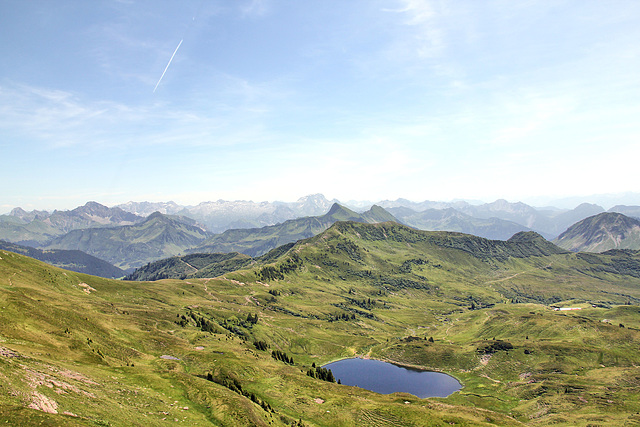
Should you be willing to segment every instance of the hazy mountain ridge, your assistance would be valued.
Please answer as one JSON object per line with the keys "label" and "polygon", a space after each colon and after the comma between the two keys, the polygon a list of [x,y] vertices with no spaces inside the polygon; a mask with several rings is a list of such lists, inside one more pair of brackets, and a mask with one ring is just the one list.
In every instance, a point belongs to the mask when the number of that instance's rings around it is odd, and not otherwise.
{"label": "hazy mountain ridge", "polygon": [[141,221],[144,218],[121,209],[117,207],[110,208],[95,202],[90,201],[84,205],[69,211],[60,211],[56,210],[45,217],[41,214],[37,215],[38,219],[64,233],[77,229],[106,226],[112,226],[131,225]]}
{"label": "hazy mountain ridge", "polygon": [[506,240],[518,232],[531,230],[529,228],[515,222],[492,217],[487,219],[475,218],[453,208],[435,209],[431,208],[423,211],[417,212],[406,207],[395,207],[387,210],[403,223],[422,230],[439,231],[454,231],[478,236],[490,239]]}
{"label": "hazy mountain ridge", "polygon": [[320,194],[304,196],[293,202],[256,202],[243,200],[229,201],[222,200],[202,202],[195,206],[180,206],[172,202],[160,202],[156,203],[144,202],[129,202],[125,204],[118,205],[119,208],[136,213],[143,213],[148,215],[156,211],[167,214],[177,214],[192,218],[205,225],[210,232],[219,233],[229,229],[244,228],[254,228],[272,225],[300,217],[321,215],[326,212],[336,200],[330,201]]}
{"label": "hazy mountain ridge", "polygon": [[145,264],[152,260],[164,258],[179,254],[196,245],[211,235],[199,227],[187,224],[192,219],[180,220],[156,212],[148,217],[141,223],[135,225],[107,228],[95,228],[72,231],[55,239],[43,248],[48,249],[76,249],[106,260],[123,269],[134,268]]}
{"label": "hazy mountain ridge", "polygon": [[86,204],[69,211],[60,211],[56,210],[50,213],[46,211],[35,211],[27,212],[20,208],[13,209],[10,214],[0,217],[0,238],[16,243],[34,246],[44,244],[56,237],[60,236],[70,231],[89,228],[108,227],[114,227],[134,224],[144,220],[144,218],[123,210],[117,207],[110,208],[95,202],[87,202]]}
{"label": "hazy mountain ridge", "polygon": [[126,203],[115,206],[116,207],[142,217],[147,217],[155,212],[159,212],[166,215],[175,215],[186,208],[172,201],[166,202],[150,202],[146,201],[140,202],[135,202],[131,201]]}
{"label": "hazy mountain ridge", "polygon": [[[594,204],[584,203],[570,210],[550,207],[542,208],[536,208],[521,202],[512,203],[502,199],[489,203],[474,205],[464,201],[450,202],[435,202],[427,201],[419,203],[412,202],[405,199],[399,199],[395,201],[385,201],[380,205],[391,209],[408,208],[417,213],[409,213],[405,211],[399,216],[405,216],[407,223],[411,222],[413,226],[426,229],[469,232],[491,238],[506,238],[510,230],[515,230],[513,223],[526,228],[517,231],[534,230],[549,239],[555,238],[569,226],[580,220],[604,211],[602,207]],[[453,209],[467,216],[453,219],[457,216],[449,209]],[[437,219],[438,210],[443,210],[441,219]],[[492,220],[488,225],[480,220]],[[423,218],[419,213],[429,211]]]}
{"label": "hazy mountain ridge", "polygon": [[4,241],[0,240],[0,249],[22,254],[60,268],[106,278],[121,278],[125,276],[125,271],[105,261],[78,250],[69,250],[57,249],[43,250]]}
{"label": "hazy mountain ridge", "polygon": [[[474,219],[468,224],[453,223],[449,226],[445,220],[441,223],[434,222],[423,224],[422,228],[438,230],[473,232],[477,225],[479,235],[490,238],[506,238],[514,226],[505,223],[506,230],[501,230],[499,221],[492,220],[491,224],[483,224],[477,220],[490,220],[494,218],[515,223],[537,232],[550,239],[555,238],[569,226],[580,220],[604,211],[599,205],[584,203],[572,209],[560,209],[552,207],[536,208],[520,202],[512,203],[500,199],[490,203],[471,204],[467,201],[440,202],[436,201],[413,202],[406,199],[388,200],[374,203],[351,201],[347,204],[326,199],[321,193],[302,197],[294,202],[277,202],[227,201],[203,202],[195,206],[182,206],[172,202],[128,202],[114,207],[138,216],[127,220],[137,222],[156,211],[169,215],[179,215],[194,219],[212,232],[220,233],[228,229],[245,228],[257,228],[307,216],[324,215],[334,202],[346,206],[356,206],[358,212],[368,209],[375,204],[385,209],[408,208],[417,213],[432,209],[441,210],[454,209]],[[20,208],[14,208],[9,215],[0,215],[0,237],[13,242],[45,242],[53,236],[62,234],[68,227],[61,220],[56,227],[55,217],[72,216],[84,206],[70,211],[56,211],[54,219],[37,226],[37,221],[44,221],[54,214],[44,211],[27,212]],[[107,225],[126,225],[116,220],[107,220],[103,214],[92,221],[90,217],[84,217],[84,223],[71,226],[75,228],[85,228]],[[617,205],[609,209],[632,216],[640,216],[640,206]],[[30,222],[35,230],[31,232],[23,227]],[[22,223],[13,222],[8,218],[21,218]],[[420,227],[418,218],[414,218],[414,226]],[[3,230],[11,227],[11,231]]]}
{"label": "hazy mountain ridge", "polygon": [[39,219],[35,219],[28,221],[16,216],[4,215],[0,217],[0,238],[17,244],[21,244],[29,246],[37,246],[48,241],[64,233]]}
{"label": "hazy mountain ridge", "polygon": [[553,241],[559,246],[575,252],[604,252],[613,249],[640,249],[640,220],[635,219],[616,212],[605,212],[600,214],[583,219],[570,227],[556,239]]}
{"label": "hazy mountain ridge", "polygon": [[640,219],[640,206],[634,206],[616,205],[609,209],[608,212],[615,212],[620,213],[633,218]]}

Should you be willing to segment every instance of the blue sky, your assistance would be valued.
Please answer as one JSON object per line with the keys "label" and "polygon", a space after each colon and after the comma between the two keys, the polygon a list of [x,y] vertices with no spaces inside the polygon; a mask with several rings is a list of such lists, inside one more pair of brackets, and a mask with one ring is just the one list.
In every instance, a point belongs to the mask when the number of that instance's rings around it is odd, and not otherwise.
{"label": "blue sky", "polygon": [[640,175],[640,1],[389,0],[318,1],[268,0],[126,1],[0,0],[0,178],[4,182],[0,212],[19,206],[29,209],[70,209],[91,199],[110,206],[131,200],[168,201],[189,204],[210,200],[290,201],[316,192],[345,201],[406,198],[415,201],[456,199],[528,201],[604,193],[637,192]]}

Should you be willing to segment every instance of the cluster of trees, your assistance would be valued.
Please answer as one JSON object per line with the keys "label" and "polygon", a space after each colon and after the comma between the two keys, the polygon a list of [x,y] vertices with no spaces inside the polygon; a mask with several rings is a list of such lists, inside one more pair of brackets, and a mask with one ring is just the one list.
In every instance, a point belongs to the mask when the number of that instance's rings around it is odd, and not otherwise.
{"label": "cluster of trees", "polygon": [[498,351],[506,351],[510,350],[514,348],[510,342],[501,340],[494,340],[493,341],[484,346],[477,349],[478,352],[482,354],[492,354]]}
{"label": "cluster of trees", "polygon": [[330,322],[343,320],[345,321],[354,320],[356,319],[356,315],[352,313],[351,314],[345,313],[337,313],[339,314],[329,315],[328,321]]}
{"label": "cluster of trees", "polygon": [[303,260],[296,254],[292,254],[291,256],[277,266],[272,266],[270,265],[262,267],[256,274],[259,280],[263,281],[278,280],[284,279],[284,275],[297,270],[303,265]]}
{"label": "cluster of trees", "polygon": [[255,403],[262,407],[265,411],[275,413],[276,411],[271,407],[269,403],[257,397],[254,393],[243,390],[241,383],[235,378],[223,374],[216,377],[213,376],[212,373],[207,373],[206,377],[208,381],[214,382],[227,388],[243,396],[248,398]]}
{"label": "cluster of trees", "polygon": [[178,320],[175,321],[176,324],[182,327],[186,327],[188,325],[189,321],[185,315],[176,314],[178,315],[177,316]]}
{"label": "cluster of trees", "polygon": [[259,340],[257,340],[253,343],[256,348],[256,349],[264,351],[268,350],[269,346],[269,345],[267,342]]}
{"label": "cluster of trees", "polygon": [[263,267],[256,273],[260,281],[280,280],[284,279],[284,274],[281,273],[276,267],[272,266]]}
{"label": "cluster of trees", "polygon": [[279,360],[288,364],[293,365],[294,361],[292,357],[290,357],[285,353],[279,350],[273,350],[272,353],[272,357],[277,360]]}
{"label": "cluster of trees", "polygon": [[360,248],[356,244],[349,240],[345,240],[338,243],[335,247],[335,249],[331,248],[331,252],[336,253],[341,251],[347,254],[352,260],[357,261],[362,261],[362,257],[360,253]]}
{"label": "cluster of trees", "polygon": [[311,368],[307,371],[307,375],[314,378],[329,382],[336,382],[333,374],[331,370],[326,368],[320,367],[316,367],[314,362]]}
{"label": "cluster of trees", "polygon": [[419,282],[414,280],[389,276],[381,276],[373,285],[384,288],[391,287],[397,289],[419,289],[430,290],[432,287],[427,283],[427,279],[423,279],[425,282]]}
{"label": "cluster of trees", "polygon": [[294,253],[283,262],[279,265],[278,270],[283,274],[287,274],[295,271],[303,265],[303,261],[301,257],[300,258],[298,254]]}
{"label": "cluster of trees", "polygon": [[259,318],[258,317],[257,313],[255,314],[251,314],[250,312],[247,316],[246,323],[252,326],[258,323]]}
{"label": "cluster of trees", "polygon": [[412,259],[404,261],[399,269],[399,272],[404,273],[409,273],[411,272],[414,265],[424,265],[428,264],[428,261],[421,259],[415,258],[417,259]]}
{"label": "cluster of trees", "polygon": [[364,309],[370,310],[371,308],[375,307],[377,303],[376,301],[370,298],[366,299],[359,300],[353,299],[349,299],[350,303],[351,303]]}
{"label": "cluster of trees", "polygon": [[182,327],[186,327],[193,321],[196,327],[200,328],[204,332],[214,333],[221,332],[221,327],[243,338],[247,334],[238,327],[250,328],[254,325],[258,323],[259,319],[258,314],[248,313],[246,320],[239,320],[232,316],[232,319],[225,319],[220,322],[210,320],[203,316],[190,311],[187,315],[181,314],[183,315],[177,314],[176,324]]}
{"label": "cluster of trees", "polygon": [[430,343],[434,343],[434,341],[433,337],[429,337],[428,339],[425,337],[422,338],[414,336],[409,336],[401,340],[405,342],[423,341],[427,341]]}
{"label": "cluster of trees", "polygon": [[217,329],[217,323],[211,321],[202,316],[199,316],[192,312],[190,312],[188,317],[184,315],[177,314],[177,319],[175,323],[182,327],[186,327],[189,323],[191,318],[194,322],[197,328],[200,328],[204,332],[214,333]]}

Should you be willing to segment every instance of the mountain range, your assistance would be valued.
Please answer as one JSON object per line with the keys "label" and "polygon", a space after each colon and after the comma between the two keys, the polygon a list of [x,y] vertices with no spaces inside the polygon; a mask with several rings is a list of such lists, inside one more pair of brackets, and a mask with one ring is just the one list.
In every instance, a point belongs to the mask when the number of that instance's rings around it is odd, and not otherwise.
{"label": "mountain range", "polygon": [[73,230],[131,225],[142,222],[145,218],[123,210],[117,207],[110,208],[95,202],[89,202],[84,205],[69,211],[55,211],[51,213],[44,211],[35,211],[27,212],[20,208],[15,208],[7,215],[0,216],[0,238],[16,243],[32,246],[38,246],[46,243]]}
{"label": "mountain range", "polygon": [[54,239],[42,248],[47,249],[68,249],[79,250],[107,261],[122,269],[127,269],[142,265],[152,259],[160,259],[175,255],[195,246],[210,236],[210,233],[197,226],[187,223],[192,221],[165,215],[158,213],[154,213],[138,224],[106,228],[94,228],[73,230],[68,233]]}
{"label": "mountain range", "polygon": [[[335,202],[361,213],[374,205],[370,203],[351,201],[347,204],[327,199],[321,193],[303,197],[292,203],[279,202],[225,201],[203,202],[195,206],[182,206],[172,202],[130,202],[109,208],[93,201],[70,211],[35,211],[27,212],[17,207],[7,215],[0,215],[0,239],[33,246],[44,243],[71,230],[109,226],[131,225],[142,221],[154,212],[190,218],[212,233],[220,233],[229,229],[255,228],[282,223],[286,220],[309,216],[319,216],[325,214]],[[424,201],[414,202],[404,199],[398,199],[394,201],[386,200],[375,204],[398,216],[404,216],[412,226],[435,230],[464,231],[495,239],[508,238],[510,231],[515,230],[513,223],[521,225],[519,231],[534,230],[548,239],[554,239],[569,226],[585,218],[605,211],[600,205],[584,203],[571,210],[550,207],[536,208],[520,202],[511,203],[501,199],[491,203],[471,204],[465,201],[445,202]],[[640,217],[640,206],[615,205],[608,212],[618,212],[633,217]],[[426,218],[420,219],[422,212],[442,209],[440,220],[435,212],[425,213]],[[507,221],[503,224],[491,218]],[[492,220],[491,224],[477,220]],[[399,211],[393,212],[395,208],[405,208]],[[453,221],[454,214],[459,217]],[[462,217],[458,212],[467,216]]]}
{"label": "mountain range", "polygon": [[219,233],[229,229],[248,228],[256,228],[281,223],[287,220],[308,216],[315,216],[324,214],[337,200],[329,201],[321,193],[300,198],[295,202],[288,203],[280,202],[227,201],[223,200],[203,202],[195,206],[180,206],[173,202],[152,203],[148,202],[130,202],[116,206],[126,211],[145,217],[157,211],[166,214],[179,215],[195,219],[206,226],[208,230],[214,233]]}
{"label": "mountain range", "polygon": [[[274,202],[206,202],[193,207],[185,207],[172,202],[161,203],[133,202],[111,208],[91,202],[70,211],[27,211],[16,207],[9,215],[0,215],[0,238],[13,243],[44,249],[80,250],[113,264],[118,268],[131,271],[155,260],[187,253],[238,252],[255,257],[283,244],[310,237],[324,230],[337,221],[350,220],[362,222],[394,221],[424,230],[456,231],[496,240],[507,240],[516,233],[524,231],[535,231],[550,241],[570,226],[584,219],[605,212],[599,205],[584,203],[569,211],[552,208],[534,208],[523,203],[510,203],[502,199],[488,204],[472,205],[467,202],[413,202],[403,199],[383,201],[364,212],[359,213],[317,194],[301,198],[294,203]],[[600,250],[596,245],[568,245],[569,238],[564,236],[559,245],[571,250]],[[610,211],[618,211],[633,215],[640,214],[639,206],[614,206]],[[625,235],[617,239],[626,239],[627,243],[606,245],[601,248],[625,247],[635,249],[637,244]],[[87,271],[101,276],[101,271]],[[144,217],[152,209],[159,210]],[[588,233],[583,226],[580,234]],[[238,227],[228,229],[232,224]]]}

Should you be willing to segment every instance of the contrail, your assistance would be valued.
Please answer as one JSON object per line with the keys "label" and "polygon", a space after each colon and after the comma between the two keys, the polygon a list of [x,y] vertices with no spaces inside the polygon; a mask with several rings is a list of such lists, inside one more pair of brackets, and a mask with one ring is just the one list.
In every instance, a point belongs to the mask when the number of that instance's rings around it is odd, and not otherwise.
{"label": "contrail", "polygon": [[154,88],[153,92],[154,94],[158,86],[163,78],[173,59],[181,45],[183,41],[183,39],[182,38],[173,53],[161,76]]}

